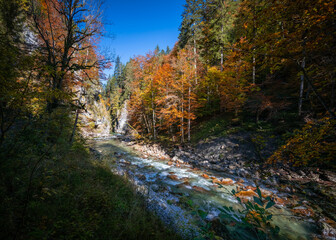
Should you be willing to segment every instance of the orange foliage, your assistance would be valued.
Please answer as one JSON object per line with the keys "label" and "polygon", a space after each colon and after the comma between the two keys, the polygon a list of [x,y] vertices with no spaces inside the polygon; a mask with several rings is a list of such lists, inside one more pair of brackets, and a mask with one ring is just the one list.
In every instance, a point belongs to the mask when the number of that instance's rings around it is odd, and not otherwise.
{"label": "orange foliage", "polygon": [[235,196],[242,198],[249,198],[255,196],[257,197],[258,196],[257,193],[256,194],[253,190],[249,189],[246,191],[241,191],[235,194]]}
{"label": "orange foliage", "polygon": [[197,108],[197,97],[194,91],[194,80],[195,76],[193,64],[191,57],[192,53],[187,50],[181,50],[174,55],[165,56],[155,53],[137,57],[131,61],[134,66],[133,71],[134,78],[131,84],[130,110],[131,116],[131,123],[138,131],[143,132],[146,130],[147,134],[154,136],[154,133],[166,132],[166,133],[174,136],[176,132],[180,136],[182,142],[188,129],[187,120],[193,121],[196,117],[195,112]]}

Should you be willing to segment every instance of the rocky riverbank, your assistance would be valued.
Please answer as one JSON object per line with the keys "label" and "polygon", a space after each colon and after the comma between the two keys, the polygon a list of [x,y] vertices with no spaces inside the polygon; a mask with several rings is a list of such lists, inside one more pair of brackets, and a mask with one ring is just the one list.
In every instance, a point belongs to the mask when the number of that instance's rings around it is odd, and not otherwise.
{"label": "rocky riverbank", "polygon": [[336,198],[336,174],[324,169],[312,169],[308,168],[300,169],[294,169],[287,166],[282,166],[279,168],[265,165],[263,160],[272,154],[276,147],[275,139],[271,139],[265,143],[263,149],[259,148],[248,133],[238,133],[226,137],[214,139],[207,142],[201,142],[192,147],[190,146],[171,148],[156,144],[150,144],[133,140],[126,138],[124,140],[137,151],[142,153],[144,157],[149,157],[158,158],[162,160],[167,160],[169,164],[178,167],[185,164],[189,164],[196,168],[208,169],[229,174],[243,180],[254,181],[256,184],[277,190],[282,193],[288,194],[289,197],[294,194],[299,199],[291,203],[293,213],[299,216],[308,215],[320,226],[326,239],[336,239],[336,211],[334,202]]}
{"label": "rocky riverbank", "polygon": [[218,138],[208,142],[202,142],[193,147],[189,146],[174,148],[167,148],[158,144],[151,144],[133,141],[127,138],[128,145],[133,145],[134,149],[141,152],[146,156],[155,157],[161,159],[169,159],[173,162],[180,163],[186,163],[191,164],[196,167],[201,167],[221,172],[225,172],[234,175],[260,182],[266,185],[275,186],[279,185],[283,181],[298,181],[302,183],[313,182],[329,185],[336,184],[336,174],[330,171],[322,169],[312,169],[308,168],[300,169],[295,169],[285,165],[278,168],[266,165],[263,160],[268,158],[276,148],[275,140],[270,139],[262,150],[258,150],[249,134],[235,134],[222,138]]}

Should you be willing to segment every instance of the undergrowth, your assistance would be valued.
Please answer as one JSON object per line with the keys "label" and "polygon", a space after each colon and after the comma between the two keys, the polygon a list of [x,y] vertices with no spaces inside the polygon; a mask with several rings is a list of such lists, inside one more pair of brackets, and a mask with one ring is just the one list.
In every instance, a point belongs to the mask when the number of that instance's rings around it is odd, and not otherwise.
{"label": "undergrowth", "polygon": [[0,239],[143,239],[180,239],[177,235],[165,227],[158,218],[146,210],[145,202],[143,198],[137,194],[130,184],[124,179],[111,173],[109,168],[91,156],[83,140],[79,136],[72,145],[68,140],[71,132],[71,121],[64,117],[42,120],[30,121],[28,126],[17,134],[13,133],[0,148],[1,165],[0,172]]}

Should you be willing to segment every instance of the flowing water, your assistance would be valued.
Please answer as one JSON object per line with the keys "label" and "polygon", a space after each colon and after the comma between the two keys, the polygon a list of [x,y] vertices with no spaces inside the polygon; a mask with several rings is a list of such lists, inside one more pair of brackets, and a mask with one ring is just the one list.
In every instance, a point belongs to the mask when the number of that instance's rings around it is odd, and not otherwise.
{"label": "flowing water", "polygon": [[[218,208],[222,206],[232,207],[234,209],[240,209],[241,207],[237,200],[230,192],[243,184],[237,182],[238,178],[226,174],[212,171],[195,169],[192,166],[185,164],[175,166],[167,160],[162,160],[151,158],[144,158],[131,147],[117,139],[95,141],[93,144],[95,148],[102,153],[114,173],[127,177],[145,197],[148,204],[148,208],[156,213],[165,223],[169,225],[181,234],[185,239],[193,238],[199,234],[199,230],[194,217],[183,202],[190,200],[196,205],[208,213],[207,219],[213,219],[217,217],[220,212]],[[293,216],[290,210],[283,206],[277,206],[271,209],[273,216],[273,223],[281,229],[279,239],[312,239],[314,234],[317,230],[312,221],[298,219]],[[204,178],[204,173],[216,179],[229,178],[233,180],[233,184],[220,188],[209,179]],[[245,232],[233,226],[227,228],[232,233],[239,231],[242,239],[254,239],[249,232]],[[254,184],[245,179],[243,185],[249,186],[253,186]],[[271,189],[262,188],[273,193],[281,197],[281,194]],[[235,237],[232,239],[239,239]]]}

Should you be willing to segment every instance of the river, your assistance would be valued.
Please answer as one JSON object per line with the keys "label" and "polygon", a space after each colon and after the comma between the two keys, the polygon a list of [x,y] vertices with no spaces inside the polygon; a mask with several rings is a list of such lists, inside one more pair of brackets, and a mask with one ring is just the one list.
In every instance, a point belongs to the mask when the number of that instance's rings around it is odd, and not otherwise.
{"label": "river", "polygon": [[[186,239],[192,239],[198,236],[201,231],[194,215],[186,203],[192,203],[193,206],[197,206],[208,214],[206,217],[210,222],[217,218],[220,213],[219,208],[223,206],[231,207],[235,210],[241,209],[242,205],[238,202],[236,197],[231,194],[232,190],[241,189],[247,190],[256,186],[246,178],[242,180],[234,176],[219,172],[211,171],[204,169],[197,169],[187,164],[177,164],[167,160],[143,157],[141,153],[136,151],[126,143],[116,138],[111,139],[99,140],[93,141],[93,147],[101,153],[104,159],[110,167],[112,172],[125,177],[129,179],[140,193],[145,197],[149,209],[157,214],[165,223],[178,232]],[[308,217],[301,219],[293,215],[291,211],[286,206],[285,201],[277,201],[277,204],[269,211],[273,214],[272,223],[280,228],[280,234],[278,239],[312,239],[318,230],[313,221]],[[231,239],[255,239],[248,230],[241,229],[237,229],[237,226],[231,225],[227,227],[227,234],[229,234]],[[272,189],[267,189],[261,185],[262,192],[269,195],[276,196],[280,199],[288,199],[288,197]],[[221,187],[213,182],[218,181],[228,182]]]}

